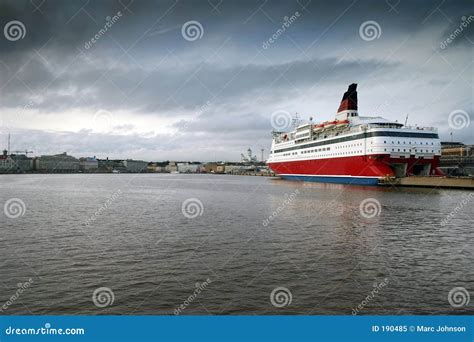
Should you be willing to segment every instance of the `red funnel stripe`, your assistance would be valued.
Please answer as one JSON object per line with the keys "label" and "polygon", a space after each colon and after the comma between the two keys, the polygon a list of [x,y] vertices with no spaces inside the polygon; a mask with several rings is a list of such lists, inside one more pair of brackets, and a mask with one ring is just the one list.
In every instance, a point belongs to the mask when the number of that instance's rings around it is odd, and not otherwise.
{"label": "red funnel stripe", "polygon": [[338,111],[338,113],[345,110],[357,110],[357,84],[353,83],[354,84],[349,85],[348,89],[344,94],[340,105]]}

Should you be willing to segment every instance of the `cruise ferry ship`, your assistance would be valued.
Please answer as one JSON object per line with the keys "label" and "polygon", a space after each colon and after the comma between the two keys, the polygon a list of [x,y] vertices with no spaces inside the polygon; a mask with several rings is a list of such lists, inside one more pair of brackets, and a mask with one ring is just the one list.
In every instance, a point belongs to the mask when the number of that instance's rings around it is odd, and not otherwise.
{"label": "cruise ferry ship", "polygon": [[438,167],[442,149],[436,128],[428,127],[408,126],[379,117],[364,117],[358,115],[357,92],[357,84],[351,84],[345,92],[334,120],[316,124],[312,122],[300,125],[290,132],[273,132],[272,146],[267,164],[277,174],[283,178],[308,181],[370,185],[377,185],[381,179],[403,177],[413,175],[444,175]]}

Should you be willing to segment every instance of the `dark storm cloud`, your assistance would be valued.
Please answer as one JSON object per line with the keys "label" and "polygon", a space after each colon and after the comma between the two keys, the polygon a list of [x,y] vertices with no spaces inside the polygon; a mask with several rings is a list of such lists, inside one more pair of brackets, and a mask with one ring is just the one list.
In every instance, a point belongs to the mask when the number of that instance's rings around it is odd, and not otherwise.
{"label": "dark storm cloud", "polygon": [[[65,53],[76,54],[76,48],[80,47],[102,28],[107,16],[112,16],[119,11],[123,13],[122,22],[114,27],[109,34],[126,48],[141,41],[148,36],[159,36],[163,39],[162,43],[170,44],[179,37],[181,25],[188,20],[199,20],[205,27],[207,36],[226,35],[236,37],[236,33],[243,44],[256,38],[260,42],[275,30],[285,17],[298,11],[302,14],[299,23],[299,34],[306,36],[317,36],[335,19],[344,12],[343,20],[337,22],[338,29],[357,28],[364,20],[376,20],[385,26],[390,26],[393,33],[407,31],[411,32],[419,30],[426,24],[437,20],[440,13],[448,18],[454,26],[462,16],[474,13],[472,2],[466,1],[456,1],[437,3],[404,1],[390,5],[390,1],[295,1],[226,1],[214,3],[210,1],[140,1],[136,0],[106,1],[50,1],[37,0],[27,1],[4,0],[0,5],[0,21],[2,25],[11,20],[21,20],[28,30],[25,38],[18,43],[0,39],[0,56],[10,55],[10,57],[28,54],[31,49],[38,49],[45,45]],[[154,46],[140,46],[141,49],[157,52]],[[186,46],[184,41],[175,41],[174,45]]]}
{"label": "dark storm cloud", "polygon": [[[156,114],[158,110],[184,109],[193,111],[207,100],[216,103],[235,101],[250,94],[255,94],[263,88],[271,88],[272,94],[268,100],[272,102],[276,98],[298,92],[303,88],[322,82],[344,82],[348,73],[372,72],[378,68],[383,68],[385,73],[395,67],[395,63],[382,62],[369,60],[360,62],[350,61],[340,62],[334,59],[316,59],[269,65],[251,65],[219,66],[203,63],[184,68],[158,68],[148,72],[137,67],[121,68],[107,67],[95,62],[87,68],[78,67],[76,71],[55,75],[55,70],[50,69],[37,57],[17,74],[18,78],[11,81],[3,93],[2,104],[6,107],[14,107],[28,103],[34,95],[40,95],[41,100],[33,100],[33,107],[47,112],[62,111],[70,106],[89,108],[126,109]],[[65,90],[70,90],[70,95],[58,95]],[[117,93],[122,95],[121,99],[117,99]]]}

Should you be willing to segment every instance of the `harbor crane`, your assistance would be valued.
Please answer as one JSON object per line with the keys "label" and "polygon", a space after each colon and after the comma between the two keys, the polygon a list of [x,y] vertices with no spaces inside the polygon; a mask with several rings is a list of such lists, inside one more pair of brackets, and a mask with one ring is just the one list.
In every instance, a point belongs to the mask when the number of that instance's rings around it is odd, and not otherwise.
{"label": "harbor crane", "polygon": [[11,153],[15,153],[17,154],[21,153],[26,155],[26,156],[30,153],[35,153],[32,151],[25,150],[23,151],[11,151]]}

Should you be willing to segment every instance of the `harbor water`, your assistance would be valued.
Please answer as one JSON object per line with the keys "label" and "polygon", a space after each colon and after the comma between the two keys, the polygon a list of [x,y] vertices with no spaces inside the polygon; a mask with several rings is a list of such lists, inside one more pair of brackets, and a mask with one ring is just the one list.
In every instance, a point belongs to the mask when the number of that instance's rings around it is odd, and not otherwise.
{"label": "harbor water", "polygon": [[453,288],[474,289],[474,231],[472,227],[474,198],[471,192],[462,190],[355,186],[288,181],[267,177],[235,176],[203,174],[53,174],[47,175],[0,175],[1,196],[0,235],[0,314],[109,314],[113,315],[262,314],[348,315],[355,314],[474,314],[473,303],[463,291],[453,298]]}

